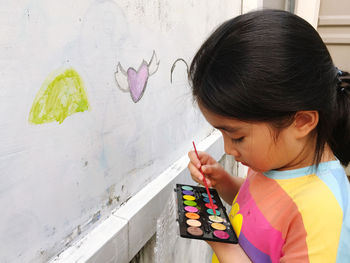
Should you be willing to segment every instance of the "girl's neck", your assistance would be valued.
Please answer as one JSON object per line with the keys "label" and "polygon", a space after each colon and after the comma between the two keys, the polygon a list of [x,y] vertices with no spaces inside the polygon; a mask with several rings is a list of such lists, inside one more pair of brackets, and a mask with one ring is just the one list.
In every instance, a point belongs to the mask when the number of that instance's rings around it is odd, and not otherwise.
{"label": "girl's neck", "polygon": [[[305,146],[301,152],[297,155],[295,159],[291,160],[288,164],[281,168],[276,170],[284,171],[282,170],[289,170],[301,168],[310,166],[314,164],[314,152],[315,146],[311,144]],[[337,160],[328,144],[326,144],[324,148],[324,150],[320,160],[320,164],[322,162],[326,162],[334,160]]]}

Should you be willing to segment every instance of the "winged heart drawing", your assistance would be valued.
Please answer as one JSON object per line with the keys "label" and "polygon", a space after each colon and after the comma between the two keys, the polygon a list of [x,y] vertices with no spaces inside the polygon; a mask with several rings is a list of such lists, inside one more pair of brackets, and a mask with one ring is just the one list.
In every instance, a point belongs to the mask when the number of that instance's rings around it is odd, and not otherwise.
{"label": "winged heart drawing", "polygon": [[144,59],[138,69],[138,70],[133,69],[135,68],[129,67],[126,71],[119,62],[117,66],[117,70],[115,73],[115,77],[118,88],[124,92],[130,92],[131,97],[134,103],[137,103],[142,97],[145,91],[147,84],[148,78],[157,72],[160,62],[157,58],[155,51],[154,50],[149,63],[147,63]]}

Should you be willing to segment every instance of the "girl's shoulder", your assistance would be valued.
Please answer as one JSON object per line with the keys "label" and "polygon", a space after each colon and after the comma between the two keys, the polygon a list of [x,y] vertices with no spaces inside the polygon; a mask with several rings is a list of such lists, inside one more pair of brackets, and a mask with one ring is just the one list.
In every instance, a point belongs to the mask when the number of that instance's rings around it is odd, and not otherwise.
{"label": "girl's shoulder", "polygon": [[342,210],[343,214],[347,210],[350,202],[350,188],[348,179],[343,168],[338,160],[320,163],[318,166],[311,166],[292,170],[278,171],[271,171],[263,173],[252,171],[248,173],[246,184],[249,185],[249,191],[251,195],[257,196],[261,199],[265,200],[264,196],[280,196],[275,202],[291,202],[295,204],[298,211],[305,213],[310,213],[309,209],[313,211],[318,210],[323,211],[325,207],[329,210],[336,209]]}

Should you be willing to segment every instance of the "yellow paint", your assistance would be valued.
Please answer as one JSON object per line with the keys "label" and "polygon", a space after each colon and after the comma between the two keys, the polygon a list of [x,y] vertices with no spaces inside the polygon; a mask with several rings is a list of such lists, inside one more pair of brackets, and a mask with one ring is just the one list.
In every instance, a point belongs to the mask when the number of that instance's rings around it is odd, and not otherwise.
{"label": "yellow paint", "polygon": [[220,223],[213,223],[211,224],[212,228],[213,228],[217,230],[222,230],[222,231],[226,230],[226,226]]}
{"label": "yellow paint", "polygon": [[29,122],[33,124],[41,124],[56,121],[61,124],[68,116],[78,112],[83,112],[89,109],[89,105],[88,100],[84,86],[83,81],[77,72],[73,69],[66,69],[63,73],[59,74],[55,73],[50,75],[44,82],[36,96],[31,109],[29,117]]}
{"label": "yellow paint", "polygon": [[184,194],[183,199],[190,201],[194,201],[195,199],[195,197],[189,195],[185,195]]}

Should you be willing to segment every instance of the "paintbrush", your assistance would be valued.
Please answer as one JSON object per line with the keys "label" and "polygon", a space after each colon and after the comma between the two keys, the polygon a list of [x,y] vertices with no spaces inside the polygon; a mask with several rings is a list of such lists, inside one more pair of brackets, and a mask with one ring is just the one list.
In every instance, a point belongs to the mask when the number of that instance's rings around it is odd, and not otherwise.
{"label": "paintbrush", "polygon": [[[205,186],[208,197],[209,197],[210,205],[213,211],[215,216],[216,216],[216,209],[214,209],[214,207],[210,192],[209,193],[209,189],[206,181],[205,176],[201,168],[201,167],[200,165],[199,169],[201,173],[203,176],[203,182]],[[198,160],[200,160],[194,141],[193,140],[193,144],[195,152],[197,156]]]}

